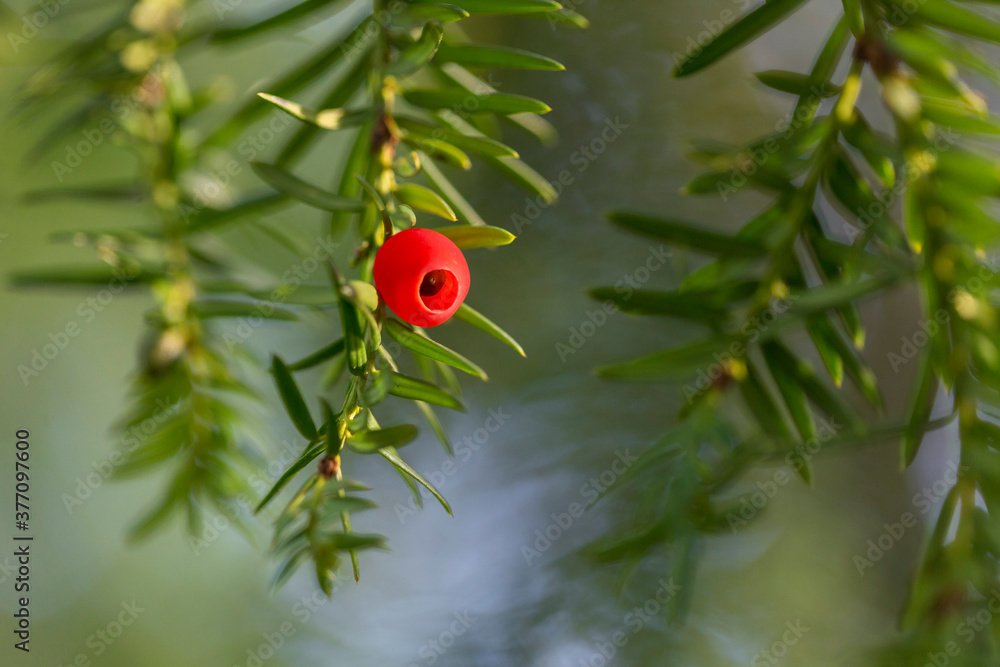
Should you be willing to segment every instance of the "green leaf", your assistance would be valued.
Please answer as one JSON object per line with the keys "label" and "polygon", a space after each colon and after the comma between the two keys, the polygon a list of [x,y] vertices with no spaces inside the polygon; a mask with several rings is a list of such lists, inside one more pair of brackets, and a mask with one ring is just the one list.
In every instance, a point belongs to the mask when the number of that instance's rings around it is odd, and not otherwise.
{"label": "green leaf", "polygon": [[854,384],[873,407],[880,411],[884,410],[884,401],[878,386],[877,378],[873,370],[847,342],[830,325],[831,331],[826,339],[831,345],[842,361],[847,374]]}
{"label": "green leaf", "polygon": [[817,376],[809,364],[803,360],[797,359],[787,347],[775,340],[767,344],[770,355],[774,362],[782,366],[814,404],[841,421],[854,433],[863,433],[868,429],[865,424],[847,404],[843,401],[839,395],[827,387]]}
{"label": "green leaf", "polygon": [[434,58],[439,49],[444,33],[440,24],[436,22],[426,22],[419,38],[400,52],[395,60],[386,68],[389,74],[399,77],[404,77],[416,72],[422,68]]}
{"label": "green leaf", "polygon": [[515,339],[493,322],[464,302],[454,314],[458,319],[468,324],[485,332],[503,342],[520,354],[523,358],[526,356],[525,351]]}
{"label": "green leaf", "polygon": [[717,337],[691,343],[675,348],[659,351],[633,360],[602,366],[597,371],[600,376],[611,379],[634,382],[655,382],[693,374],[702,368],[707,368],[719,363],[714,356],[717,352],[724,355],[730,344],[729,338]]}
{"label": "green leaf", "polygon": [[504,47],[474,46],[465,45],[457,46],[444,43],[438,50],[436,60],[442,62],[454,62],[465,66],[560,71],[565,70],[564,66],[553,59],[523,50]]}
{"label": "green leaf", "polygon": [[417,438],[419,432],[415,426],[407,424],[398,426],[373,430],[366,430],[351,434],[348,438],[347,445],[354,451],[360,454],[373,454],[385,447],[401,447],[411,442]]}
{"label": "green leaf", "polygon": [[922,116],[936,124],[946,126],[963,133],[994,135],[1000,135],[1000,119],[992,115],[982,115],[970,109],[967,105],[946,100],[934,99],[924,99],[922,106]]}
{"label": "green leaf", "polygon": [[496,93],[478,94],[455,88],[446,90],[420,89],[405,91],[404,96],[408,102],[418,107],[429,109],[449,109],[471,113],[490,113],[505,114],[532,113],[543,114],[552,111],[550,107],[539,100],[519,95]]}
{"label": "green leaf", "polygon": [[[333,70],[338,63],[357,51],[347,45],[365,44],[365,35],[371,28],[374,18],[368,17],[358,23],[356,27],[345,35],[338,35],[324,45],[311,57],[299,64],[279,78],[262,86],[275,95],[287,98],[310,84],[321,74]],[[220,127],[205,138],[201,145],[221,146],[230,143],[251,123],[265,114],[268,108],[260,98],[254,97],[245,104]]]}
{"label": "green leaf", "polygon": [[[554,127],[540,115],[532,113],[523,113],[502,116],[503,120],[514,125],[540,140],[545,146],[554,146],[558,139],[558,134]],[[443,63],[440,68],[440,72],[447,80],[472,93],[485,94],[498,92],[482,79],[456,63]],[[450,124],[458,124],[462,122],[458,114],[450,114],[442,119]]]}
{"label": "green leaf", "polygon": [[487,224],[458,190],[444,175],[430,157],[425,152],[418,153],[424,175],[431,184],[456,214],[460,221],[472,226],[481,226]]}
{"label": "green leaf", "polygon": [[254,510],[255,514],[260,512],[287,484],[296,475],[326,450],[326,443],[320,443],[320,444],[308,447],[301,457],[294,462],[278,479],[272,487],[262,499]]}
{"label": "green leaf", "polygon": [[763,345],[762,351],[772,376],[779,391],[783,398],[802,441],[807,442],[817,437],[816,425],[805,393],[797,382],[795,376],[786,366],[780,354],[774,354],[776,343],[769,341]]}
{"label": "green leaf", "polygon": [[541,17],[551,21],[581,29],[586,29],[590,27],[590,22],[586,17],[575,11],[563,8],[544,15]]}
{"label": "green leaf", "polygon": [[463,225],[436,228],[435,231],[442,234],[450,239],[461,249],[469,249],[500,246],[512,243],[517,237],[502,228],[490,226],[476,226]]}
{"label": "green leaf", "polygon": [[[748,367],[748,377],[740,386],[741,394],[764,431],[777,440],[792,440],[792,433],[786,423],[784,414],[780,411],[770,392],[761,380],[755,365],[751,363]],[[812,416],[804,394],[779,363],[770,367],[772,376],[789,409],[797,430],[815,433]],[[793,448],[790,453],[793,465],[797,472],[807,484],[811,484],[813,477],[812,469],[808,461],[802,455],[798,448]],[[808,441],[815,435],[801,438]]]}
{"label": "green leaf", "polygon": [[[514,15],[545,12],[550,12],[561,9],[562,5],[552,0],[456,0],[461,8],[473,15]],[[424,4],[428,0],[413,0],[412,5],[417,6]]]}
{"label": "green leaf", "polygon": [[966,46],[963,40],[949,38],[932,29],[918,25],[908,32],[911,39],[923,41],[925,48],[938,54],[942,60],[948,60],[985,76],[994,83],[1000,83],[1000,73],[990,61],[978,52],[974,52]]}
{"label": "green leaf", "polygon": [[[377,505],[372,501],[368,499],[355,496],[334,496],[327,499],[323,505],[323,510],[332,514],[334,513],[349,512],[353,513],[376,509]],[[325,483],[322,491],[326,493],[329,491]]]}
{"label": "green leaf", "polygon": [[291,577],[307,558],[310,550],[306,547],[301,547],[286,558],[284,563],[277,570],[272,580],[271,584],[272,590],[279,590]]}
{"label": "green leaf", "polygon": [[938,153],[937,158],[936,170],[942,179],[947,179],[953,182],[955,188],[969,192],[992,197],[1000,197],[1000,165],[992,158],[954,147],[950,151]]}
{"label": "green leaf", "polygon": [[[370,123],[363,126],[357,134],[340,176],[337,192],[338,196],[347,198],[356,197],[361,193],[362,186],[356,177],[367,173],[371,159],[371,133],[374,126]],[[357,212],[349,211],[339,211],[333,213],[331,217],[331,235],[337,236],[344,230],[355,216]]]}
{"label": "green leaf", "polygon": [[861,4],[861,0],[843,0],[843,5],[845,14],[845,18],[850,28],[852,34],[859,38],[864,35],[865,30],[864,19],[864,15]]}
{"label": "green leaf", "polygon": [[401,346],[417,354],[442,362],[486,381],[488,378],[484,370],[468,359],[394,319],[387,319],[384,324],[386,330],[392,338],[399,342]]}
{"label": "green leaf", "polygon": [[[852,219],[861,220],[864,215],[866,225],[874,225],[875,232],[892,247],[903,247],[906,242],[898,228],[881,204],[867,181],[843,153],[838,153],[825,173],[826,184],[836,201],[843,206],[843,211]],[[882,215],[871,215],[875,211],[882,211]]]}
{"label": "green leaf", "polygon": [[131,272],[104,265],[83,267],[58,267],[46,269],[16,272],[9,276],[9,286],[17,288],[40,287],[84,287],[118,285],[133,287],[151,283],[158,276],[141,272]]}
{"label": "green leaf", "polygon": [[780,409],[769,388],[764,384],[762,374],[758,369],[756,364],[752,360],[747,362],[747,376],[739,385],[740,393],[757,423],[763,431],[776,441],[793,439],[793,426],[789,424],[786,416]]}
{"label": "green leaf", "polygon": [[413,401],[424,416],[425,419],[449,456],[453,456],[454,452],[449,439],[436,414],[429,405],[421,401]]}
{"label": "green leaf", "polygon": [[615,211],[608,215],[610,221],[623,229],[668,242],[673,245],[709,254],[740,257],[753,257],[766,253],[766,247],[755,240],[730,236],[693,227],[689,224],[670,219],[655,217],[640,213],[627,211]]}
{"label": "green leaf", "polygon": [[679,77],[689,75],[700,70],[754,39],[778,24],[781,20],[804,4],[806,0],[769,0],[729,27],[693,55],[676,67],[674,75]]}
{"label": "green leaf", "polygon": [[388,374],[388,393],[394,396],[406,399],[421,401],[461,411],[465,409],[459,401],[442,389],[428,382],[390,371],[383,371],[382,375]]}
{"label": "green leaf", "polygon": [[453,515],[452,511],[448,503],[439,491],[404,461],[392,447],[386,447],[378,450],[378,453],[391,462],[396,469],[402,474],[423,486],[436,498],[449,515]]}
{"label": "green leaf", "polygon": [[276,189],[310,206],[324,210],[333,211],[347,211],[356,212],[363,209],[363,203],[357,200],[335,195],[300,179],[281,167],[258,162],[252,162],[251,166],[254,172],[263,180]]}
{"label": "green leaf", "polygon": [[186,204],[182,204],[180,208],[181,214],[187,224],[187,232],[189,236],[207,231],[215,230],[225,225],[253,214],[260,215],[271,210],[290,205],[294,200],[282,193],[269,193],[262,196],[248,198],[226,209],[202,209],[190,210]]}
{"label": "green leaf", "polygon": [[[433,124],[405,116],[395,116],[396,123],[409,134],[416,135],[425,141],[429,139],[448,143],[458,148],[482,155],[497,157],[518,157],[518,153],[513,149],[480,133],[472,134],[464,133],[451,128]],[[474,128],[469,127],[469,132],[477,132]]]}
{"label": "green leaf", "polygon": [[[244,26],[219,30],[212,33],[210,41],[214,44],[231,42],[253,36],[284,25],[291,23],[308,16],[329,5],[336,4],[340,0],[304,0],[283,11],[278,12],[266,18]],[[222,17],[222,12],[231,9],[220,5],[216,7]]]}
{"label": "green leaf", "polygon": [[131,543],[135,543],[144,539],[154,532],[168,520],[173,512],[179,505],[179,496],[168,494],[167,498],[156,506],[130,527],[127,540]]}
{"label": "green leaf", "polygon": [[143,189],[132,186],[91,186],[89,187],[61,187],[36,189],[26,193],[20,198],[23,204],[37,204],[53,202],[64,200],[81,200],[99,202],[142,202],[149,194]]}
{"label": "green leaf", "polygon": [[365,192],[376,206],[383,214],[387,213],[388,209],[385,201],[381,195],[367,180],[363,175],[359,174],[355,177],[361,185]]}
{"label": "green leaf", "polygon": [[[340,108],[347,104],[362,86],[368,77],[370,60],[370,47],[358,60],[354,67],[337,80],[326,97],[319,104],[320,108],[329,109]],[[289,163],[314,146],[321,128],[308,123],[299,127],[289,140],[284,145],[275,160],[275,164],[284,165]]]}
{"label": "green leaf", "polygon": [[216,300],[200,300],[193,302],[191,306],[192,310],[201,319],[222,318],[243,318],[254,317],[282,321],[297,321],[297,317],[294,313],[278,307],[270,301],[259,302],[231,301]]}
{"label": "green leaf", "polygon": [[713,303],[701,292],[669,292],[641,289],[631,289],[624,291],[614,287],[602,287],[590,290],[589,295],[594,299],[600,301],[610,301],[622,312],[638,315],[654,315],[693,320],[711,324],[720,324],[728,318],[728,310],[724,307]]}
{"label": "green leaf", "polygon": [[404,133],[401,140],[412,149],[425,151],[429,155],[459,169],[466,170],[470,169],[472,165],[470,158],[465,152],[449,142],[413,133]]}
{"label": "green leaf", "polygon": [[823,363],[835,386],[841,387],[844,374],[844,360],[842,354],[842,347],[837,345],[842,343],[840,336],[831,322],[828,315],[824,314],[807,318],[807,329],[811,339]]}
{"label": "green leaf", "polygon": [[277,285],[270,289],[258,290],[244,290],[250,296],[258,299],[279,301],[285,304],[307,306],[314,308],[328,308],[336,305],[334,293],[329,286],[313,285],[298,285],[292,283]]}
{"label": "green leaf", "polygon": [[361,375],[365,373],[368,359],[364,336],[362,317],[357,308],[347,299],[342,297],[339,301],[340,310],[349,370],[354,375]]}
{"label": "green leaf", "polygon": [[411,2],[406,10],[397,16],[401,23],[420,23],[430,20],[444,22],[454,22],[467,18],[471,15],[465,10],[450,4],[427,2]]}
{"label": "green leaf", "polygon": [[908,417],[901,444],[901,468],[905,468],[912,464],[918,453],[929,423],[939,386],[938,378],[928,353],[921,356],[916,389],[912,395],[907,412]]}
{"label": "green leaf", "polygon": [[[964,8],[957,4],[940,0],[924,0],[924,2],[917,3],[914,8],[908,8],[909,13],[915,11],[915,16],[929,23],[945,30],[995,43],[1000,42],[1000,25],[979,14]],[[893,0],[893,4],[909,7],[899,0]]]}
{"label": "green leaf", "polygon": [[378,292],[375,286],[371,283],[360,280],[349,280],[346,286],[351,289],[345,290],[345,294],[358,306],[369,310],[374,311],[378,308],[379,300]]}
{"label": "green leaf", "polygon": [[892,53],[916,71],[919,79],[923,79],[935,86],[941,87],[956,97],[963,97],[966,91],[958,76],[958,69],[955,64],[948,60],[937,42],[921,38],[918,32],[907,30],[896,30],[887,34],[885,39]]}
{"label": "green leaf", "polygon": [[297,103],[266,93],[258,93],[259,97],[273,104],[298,119],[326,130],[336,130],[351,126],[358,125],[371,115],[367,110],[357,111],[348,111],[344,109],[326,109],[319,111],[310,110]]}
{"label": "green leaf", "polygon": [[343,337],[326,346],[314,353],[292,364],[288,365],[288,370],[293,372],[305,370],[316,366],[334,357],[343,352],[345,346]]}
{"label": "green leaf", "polygon": [[370,491],[371,488],[361,483],[352,480],[344,479],[340,480],[333,479],[324,481],[323,488],[323,492],[328,495],[336,497],[340,497],[341,492],[349,492]]}
{"label": "green leaf", "polygon": [[462,394],[462,389],[457,377],[449,366],[437,361],[433,362],[435,372],[440,375],[447,389],[459,398]]}
{"label": "green leaf", "polygon": [[788,314],[806,317],[839,308],[846,304],[873,294],[894,282],[895,277],[883,275],[854,282],[844,282],[832,283],[792,293],[787,300],[793,305]]}
{"label": "green leaf", "polygon": [[180,452],[189,436],[189,427],[185,420],[175,416],[148,435],[144,436],[141,446],[127,452],[124,459],[115,467],[114,474],[116,478],[125,478],[137,472],[144,471],[151,466],[174,457]]}
{"label": "green leaf", "polygon": [[780,70],[769,70],[755,73],[755,77],[766,86],[778,91],[800,96],[816,95],[820,97],[831,97],[840,91],[840,87],[825,83],[815,86],[810,75]]}
{"label": "green leaf", "polygon": [[538,173],[532,168],[521,160],[514,158],[500,158],[484,157],[483,160],[491,167],[516,184],[530,192],[541,197],[544,202],[552,205],[558,198],[558,194],[552,183]]}
{"label": "green leaf", "polygon": [[304,399],[291,373],[280,357],[275,354],[272,358],[272,372],[284,405],[296,428],[302,436],[311,442],[317,439],[318,435],[317,429]]}
{"label": "green leaf", "polygon": [[360,550],[376,548],[384,549],[386,540],[384,536],[377,534],[347,533],[335,533],[329,536],[329,542],[336,550]]}
{"label": "green leaf", "polygon": [[458,221],[455,213],[444,199],[435,192],[425,187],[416,184],[408,183],[398,186],[394,192],[395,197],[402,203],[412,208],[433,214],[451,221]]}
{"label": "green leaf", "polygon": [[895,147],[891,141],[873,131],[860,113],[855,113],[854,121],[842,127],[843,136],[848,143],[859,150],[873,171],[885,187],[890,188],[895,184],[895,169],[893,157],[896,153]]}

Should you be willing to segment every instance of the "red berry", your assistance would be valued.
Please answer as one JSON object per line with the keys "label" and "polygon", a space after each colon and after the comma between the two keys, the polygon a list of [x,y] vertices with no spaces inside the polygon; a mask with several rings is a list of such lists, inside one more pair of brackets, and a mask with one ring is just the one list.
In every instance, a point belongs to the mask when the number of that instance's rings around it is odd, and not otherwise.
{"label": "red berry", "polygon": [[446,236],[429,229],[412,228],[390,236],[377,252],[373,269],[375,285],[387,306],[400,318],[413,325],[427,327],[439,325],[446,321],[458,310],[469,290],[470,276],[468,265],[460,249]]}

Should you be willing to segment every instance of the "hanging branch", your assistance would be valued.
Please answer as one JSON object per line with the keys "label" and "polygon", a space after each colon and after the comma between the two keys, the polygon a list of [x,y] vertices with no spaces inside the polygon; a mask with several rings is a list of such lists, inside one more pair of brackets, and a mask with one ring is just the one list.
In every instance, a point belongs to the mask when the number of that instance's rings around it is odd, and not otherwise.
{"label": "hanging branch", "polygon": [[[24,88],[23,115],[54,99],[74,100],[76,88],[92,91],[82,106],[54,128],[33,153],[39,155],[56,140],[78,135],[117,138],[139,158],[133,181],[119,186],[94,182],[78,187],[59,187],[26,195],[37,204],[67,198],[128,203],[141,202],[153,224],[141,230],[85,230],[56,237],[94,248],[105,268],[39,270],[13,277],[19,286],[123,285],[127,290],[150,287],[158,305],[146,314],[147,330],[139,367],[132,382],[132,405],[121,424],[124,433],[146,425],[155,428],[120,454],[114,473],[118,479],[169,463],[173,473],[164,498],[131,529],[133,540],[149,535],[176,511],[186,513],[191,533],[199,535],[205,507],[224,513],[237,527],[243,524],[230,499],[251,491],[246,480],[252,469],[248,456],[246,400],[260,400],[235,376],[221,340],[211,325],[212,318],[257,315],[253,302],[231,300],[207,288],[198,273],[219,271],[223,266],[189,238],[184,212],[196,196],[184,179],[199,168],[200,156],[187,148],[184,135],[191,120],[211,98],[212,90],[190,91],[177,56],[187,13],[184,3],[172,0],[142,0],[116,15],[89,39],[80,42],[37,73]],[[78,166],[66,160],[52,165],[60,183]],[[267,317],[293,320],[289,312],[274,308]],[[63,20],[80,20],[69,11]]]}
{"label": "hanging branch", "polygon": [[[732,236],[683,221],[621,210],[610,215],[615,225],[714,258],[671,292],[639,289],[629,297],[603,287],[592,294],[634,314],[683,318],[706,326],[709,334],[696,342],[600,369],[603,376],[624,381],[663,381],[698,376],[698,381],[684,386],[685,403],[678,426],[642,455],[628,475],[673,480],[641,505],[637,531],[593,545],[593,553],[605,559],[638,559],[655,545],[671,544],[677,574],[690,579],[694,569],[693,548],[701,535],[743,527],[756,513],[743,512],[750,494],[733,496],[739,478],[762,461],[782,460],[808,484],[813,476],[810,460],[821,450],[850,447],[899,438],[902,466],[913,462],[926,432],[957,419],[962,454],[959,472],[928,545],[902,621],[909,639],[886,653],[884,665],[923,660],[929,647],[942,646],[960,618],[977,610],[997,584],[999,476],[996,416],[1000,416],[1000,350],[995,336],[996,310],[990,285],[996,270],[985,254],[997,239],[990,199],[1000,195],[995,156],[973,140],[1000,134],[1000,125],[961,75],[970,72],[997,83],[1000,70],[955,36],[1000,44],[1000,25],[956,3],[943,1],[844,0],[844,11],[809,72],[769,71],[755,75],[765,85],[798,98],[793,110],[775,132],[742,146],[704,148],[694,154],[712,167],[687,186],[687,193],[732,196],[751,189],[772,194],[774,203]],[[838,390],[845,379],[876,414],[884,414],[876,376],[860,354],[866,336],[857,304],[909,283],[922,291],[920,320],[930,322],[927,346],[920,350],[916,389],[903,419],[883,417],[873,422]],[[687,76],[709,66],[782,21],[806,2],[775,0],[762,4],[676,68],[676,76]],[[873,129],[857,105],[864,69],[871,70],[896,127],[892,136]],[[789,340],[806,333],[826,377]],[[934,400],[941,385],[950,392],[949,414],[932,422]],[[832,80],[850,46],[850,66],[842,82]],[[842,217],[824,217],[822,201],[833,206]]]}
{"label": "hanging branch", "polygon": [[[409,424],[380,427],[372,410],[390,395],[411,401],[450,454],[452,448],[432,406],[463,410],[453,368],[486,380],[486,373],[475,363],[429,338],[420,328],[391,317],[373,284],[373,261],[385,240],[427,218],[445,221],[435,229],[463,249],[507,245],[515,239],[508,231],[488,225],[446,174],[447,168],[470,169],[473,155],[511,181],[550,202],[556,197],[551,185],[502,141],[501,123],[550,142],[555,131],[541,116],[550,108],[538,100],[497,90],[476,72],[493,69],[562,70],[562,65],[546,57],[512,48],[474,44],[458,24],[466,18],[491,15],[550,19],[583,28],[587,20],[551,0],[467,0],[455,5],[416,0],[374,0],[369,14],[360,18],[351,3],[303,1],[249,23],[234,26],[227,11],[217,17],[226,21],[184,25],[193,1],[141,0],[36,75],[24,90],[26,112],[80,87],[95,91],[35,152],[42,152],[60,138],[108,119],[142,159],[133,186],[64,188],[31,195],[37,201],[69,197],[146,203],[156,224],[147,230],[75,233],[74,242],[93,245],[113,276],[125,272],[128,287],[151,286],[158,304],[150,314],[143,364],[134,382],[135,404],[124,422],[126,428],[157,416],[158,429],[130,452],[115,473],[121,476],[168,465],[174,472],[165,497],[133,530],[134,537],[147,536],[178,510],[184,510],[196,535],[206,503],[243,527],[233,497],[253,497],[246,481],[253,469],[245,433],[260,431],[249,426],[246,402],[261,400],[232,371],[237,347],[213,328],[212,319],[257,317],[294,321],[301,308],[337,313],[341,337],[293,364],[273,355],[270,371],[287,414],[306,443],[299,457],[256,505],[260,513],[296,479],[298,486],[275,517],[273,552],[280,562],[275,581],[278,586],[309,559],[314,563],[318,583],[330,595],[342,556],[350,555],[356,580],[359,576],[358,551],[385,546],[385,536],[353,532],[352,515],[376,505],[356,494],[368,488],[344,476],[345,454],[380,455],[396,468],[419,504],[422,485],[451,513],[446,499],[400,457],[397,449],[417,439],[417,428]],[[308,22],[334,13],[337,35],[244,102],[231,116],[205,133],[201,112],[213,106],[217,88],[188,91],[180,64],[182,56],[210,45],[227,45],[266,36],[275,28]],[[296,202],[328,212],[330,237],[352,239],[349,260],[329,259],[330,286],[278,283],[266,288],[246,279],[210,249],[215,233],[246,224],[299,253],[297,243],[259,218]],[[254,173],[276,192],[248,195],[220,208],[190,184],[215,151],[232,146],[244,132],[270,113],[287,114],[302,122],[270,160],[252,162]],[[330,191],[294,172],[328,130],[355,134]],[[19,286],[93,285],[105,279],[104,273],[59,269],[15,276]],[[523,355],[521,347],[492,321],[463,303],[456,318],[495,337]],[[294,374],[323,365],[327,368],[321,396],[305,398]],[[292,98],[325,85],[320,109],[312,110]],[[419,378],[400,371],[411,356]],[[123,99],[137,102],[120,115]]]}
{"label": "hanging branch", "polygon": [[[465,249],[509,244],[515,237],[501,228],[488,226],[445,175],[438,162],[461,169],[471,167],[469,152],[537,195],[552,199],[551,184],[518,159],[516,151],[491,136],[496,117],[546,138],[552,129],[539,115],[549,110],[546,104],[530,98],[498,92],[464,66],[556,70],[563,67],[549,58],[518,50],[471,44],[455,23],[476,14],[539,15],[561,9],[556,3],[538,0],[496,3],[465,2],[462,10],[438,5],[380,1],[336,49],[357,55],[359,65],[346,64],[348,71],[368,71],[367,83],[348,74],[337,82],[326,103],[342,106],[312,110],[279,95],[289,92],[281,82],[259,96],[305,123],[303,131],[359,129],[330,201],[342,203],[331,215],[332,234],[341,236],[355,220],[358,243],[351,260],[359,278],[349,281],[339,267],[330,265],[333,296],[341,317],[343,337],[297,363],[287,366],[276,356],[272,369],[293,420],[309,443],[304,452],[259,504],[258,511],[267,505],[298,472],[318,459],[318,471],[303,482],[278,517],[273,548],[283,560],[278,577],[279,584],[307,557],[314,560],[321,585],[329,592],[340,554],[349,552],[356,580],[359,576],[358,549],[382,546],[384,537],[352,533],[351,513],[369,507],[350,493],[364,488],[344,478],[342,456],[346,449],[361,454],[379,454],[395,467],[420,503],[419,486],[426,488],[450,515],[451,509],[444,497],[401,458],[397,449],[416,438],[417,428],[408,424],[381,428],[371,410],[389,395],[412,400],[449,453],[452,448],[431,405],[461,410],[453,367],[486,380],[486,375],[474,362],[428,338],[421,329],[387,316],[386,308],[372,284],[374,259],[380,247],[396,231],[413,227],[419,212],[454,224],[435,229]],[[292,374],[324,363],[331,365],[325,384],[331,387],[345,369],[349,371],[344,397],[337,410],[322,400],[324,421],[316,427]],[[302,180],[286,167],[298,155],[299,137],[293,137],[280,153],[277,164],[255,166],[258,175],[284,194],[308,202]],[[514,339],[465,304],[456,313],[463,320],[510,344]],[[422,378],[404,374],[393,355],[404,350],[414,358]],[[395,341],[390,347],[382,342],[385,332]],[[437,386],[438,377],[448,388]]]}

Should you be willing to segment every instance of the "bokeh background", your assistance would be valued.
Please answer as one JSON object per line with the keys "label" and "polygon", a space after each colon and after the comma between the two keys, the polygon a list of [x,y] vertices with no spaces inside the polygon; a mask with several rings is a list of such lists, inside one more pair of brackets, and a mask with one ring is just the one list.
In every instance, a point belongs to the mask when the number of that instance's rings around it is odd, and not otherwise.
{"label": "bokeh background", "polygon": [[[512,214],[531,219],[512,247],[468,254],[475,281],[469,303],[485,311],[523,343],[529,358],[521,360],[496,341],[456,326],[441,327],[441,340],[482,363],[492,378],[488,385],[466,383],[467,413],[443,415],[454,442],[476,437],[493,410],[506,415],[502,427],[451,463],[428,432],[407,449],[411,463],[448,497],[456,513],[451,519],[432,501],[414,512],[406,488],[391,468],[360,456],[348,462],[352,477],[370,484],[381,509],[358,517],[355,528],[388,535],[392,551],[364,553],[360,586],[349,578],[327,602],[305,570],[272,596],[265,524],[252,542],[221,523],[192,543],[179,522],[140,545],[126,545],[125,528],[161,493],[161,477],[114,483],[94,476],[120,441],[111,426],[123,409],[128,377],[135,364],[147,296],[115,295],[92,320],[80,313],[92,291],[1,290],[0,513],[0,604],[7,629],[14,603],[11,556],[13,433],[27,428],[32,442],[32,636],[30,657],[15,651],[5,630],[0,664],[137,666],[384,665],[572,667],[603,664],[695,666],[856,664],[861,654],[891,638],[927,526],[937,508],[924,512],[913,496],[939,479],[955,452],[950,432],[935,433],[908,474],[898,472],[896,443],[816,460],[816,485],[808,490],[796,478],[781,487],[754,524],[702,542],[688,617],[678,621],[659,611],[636,617],[634,609],[655,598],[665,566],[658,552],[633,569],[596,565],[576,556],[578,549],[626,518],[628,493],[611,496],[560,531],[548,547],[538,539],[571,504],[589,500],[582,485],[610,470],[619,454],[639,452],[670,424],[682,399],[679,387],[613,385],[592,376],[596,365],[700,335],[686,324],[613,315],[570,355],[557,352],[599,306],[585,296],[586,287],[614,283],[646,262],[650,243],[615,232],[602,218],[616,204],[669,213],[733,230],[765,204],[758,196],[686,198],[678,190],[699,170],[684,154],[698,137],[738,141],[773,129],[791,102],[757,85],[750,72],[798,63],[804,71],[840,7],[813,2],[767,38],[691,80],[672,80],[673,59],[725,12],[746,10],[746,0],[582,1],[573,5],[593,22],[588,32],[553,28],[544,21],[490,19],[475,25],[486,41],[530,48],[566,63],[565,73],[497,73],[497,84],[550,102],[562,140],[552,149],[513,139],[525,159],[551,180],[567,168],[574,176],[557,205],[534,212],[522,193],[479,168],[467,180],[474,204],[490,222],[513,230]],[[0,103],[4,116],[0,170],[0,266],[4,271],[91,261],[88,251],[48,241],[58,231],[138,224],[146,212],[139,206],[25,205],[23,193],[56,184],[51,161],[65,159],[65,146],[35,147],[61,110],[11,122],[15,90],[60,44],[87,33],[83,23],[45,28],[16,52],[0,39]],[[183,63],[198,83],[219,80],[236,104],[282,66],[305,54],[332,29],[329,22],[287,30],[281,38],[221,53],[207,48]],[[866,304],[869,361],[882,378],[890,410],[899,409],[911,383],[908,365],[893,374],[887,356],[918,329],[912,294]],[[275,351],[294,359],[330,341],[339,325],[315,315],[306,327],[272,323],[254,332],[244,348],[263,360]],[[220,242],[278,274],[298,261],[260,235],[230,230]],[[70,179],[76,184],[109,182],[130,171],[130,154],[106,141]],[[861,575],[853,559],[906,511],[921,521]],[[37,377],[22,380],[18,367],[74,321],[82,330]],[[271,218],[307,243],[316,237],[323,215],[299,205]],[[328,180],[344,145],[335,135],[314,151],[302,175]],[[277,412],[260,420],[275,455],[301,445],[287,419]],[[675,252],[647,286],[671,287],[700,260]],[[31,3],[8,1],[0,5],[2,34],[19,30]],[[592,161],[579,156],[611,121],[622,130]],[[225,18],[241,23],[264,11],[258,3],[233,3]],[[609,659],[600,653],[618,630],[628,639]],[[777,469],[761,469],[745,486],[772,480]],[[246,379],[275,397],[262,373]],[[251,186],[255,177],[245,168],[236,185]],[[115,2],[93,3],[95,20]],[[135,619],[118,634],[120,614]]]}

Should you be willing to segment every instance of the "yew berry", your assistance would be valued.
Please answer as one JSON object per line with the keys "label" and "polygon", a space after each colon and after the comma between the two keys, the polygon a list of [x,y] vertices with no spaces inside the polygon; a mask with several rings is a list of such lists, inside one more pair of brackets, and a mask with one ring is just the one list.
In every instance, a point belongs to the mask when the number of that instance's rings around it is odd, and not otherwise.
{"label": "yew berry", "polygon": [[392,235],[377,252],[373,268],[375,284],[385,303],[398,317],[411,324],[424,327],[436,326],[448,320],[460,307],[470,288],[470,275],[468,265],[460,249],[446,236],[429,229],[412,228]]}

